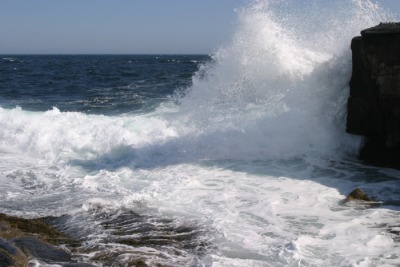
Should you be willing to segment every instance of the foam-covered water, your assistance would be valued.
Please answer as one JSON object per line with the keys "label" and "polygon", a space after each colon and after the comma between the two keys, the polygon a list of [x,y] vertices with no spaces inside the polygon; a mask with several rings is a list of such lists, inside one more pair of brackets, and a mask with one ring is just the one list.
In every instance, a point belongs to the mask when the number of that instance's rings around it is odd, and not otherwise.
{"label": "foam-covered water", "polygon": [[[68,97],[66,103],[74,103],[72,108],[53,98],[38,97],[42,104],[34,105],[34,90],[27,100],[14,90],[3,95],[0,113],[0,212],[23,216],[60,216],[52,222],[65,232],[86,242],[78,251],[80,260],[108,266],[140,258],[150,265],[161,264],[169,266],[395,266],[400,264],[400,253],[397,218],[400,214],[399,171],[365,166],[353,158],[363,139],[344,133],[345,112],[351,68],[350,40],[362,29],[395,18],[373,2],[340,0],[322,4],[313,0],[304,5],[291,1],[253,1],[239,11],[235,34],[230,42],[216,52],[210,61],[202,65],[192,79],[192,85],[182,91],[187,82],[184,74],[172,76],[178,81],[170,83],[164,75],[146,80],[154,92],[151,108],[134,107],[110,112],[107,106],[80,110],[75,98],[93,100],[96,94]],[[118,105],[124,98],[112,98],[114,90],[129,95],[129,90],[142,83],[124,72],[118,82],[107,80],[106,94],[101,96]],[[370,207],[342,205],[345,195],[359,186],[382,205]],[[198,57],[174,60],[178,73],[180,64],[198,64]],[[16,66],[31,58],[7,57],[1,59]],[[136,80],[130,87],[120,86],[130,79]],[[58,108],[44,108],[50,103],[57,103]],[[137,93],[142,96],[148,87],[144,86]],[[175,85],[175,97],[167,89]],[[82,82],[82,91],[91,84]],[[102,89],[98,84],[91,92]],[[160,70],[162,65],[151,60]],[[13,106],[17,103],[22,103],[22,108]]]}

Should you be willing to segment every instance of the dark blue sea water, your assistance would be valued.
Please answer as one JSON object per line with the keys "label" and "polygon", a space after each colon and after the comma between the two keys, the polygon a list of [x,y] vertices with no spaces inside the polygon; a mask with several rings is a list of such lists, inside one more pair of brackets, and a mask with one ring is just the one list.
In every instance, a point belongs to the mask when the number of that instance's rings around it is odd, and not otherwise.
{"label": "dark blue sea water", "polygon": [[61,111],[74,111],[95,114],[117,114],[133,112],[147,112],[153,109],[162,101],[176,94],[182,94],[191,83],[191,78],[199,65],[210,59],[208,56],[202,55],[19,55],[15,56],[9,55],[0,56],[0,107],[11,108],[18,106],[26,110],[37,111],[44,111],[56,107]]}

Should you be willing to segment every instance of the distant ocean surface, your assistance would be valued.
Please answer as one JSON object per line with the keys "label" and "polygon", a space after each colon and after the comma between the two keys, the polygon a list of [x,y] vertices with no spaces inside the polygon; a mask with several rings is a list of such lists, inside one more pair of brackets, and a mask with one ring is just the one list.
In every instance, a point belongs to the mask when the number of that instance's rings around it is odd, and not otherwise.
{"label": "distant ocean surface", "polygon": [[[348,135],[345,131],[346,105],[351,68],[350,40],[363,29],[391,17],[367,1],[334,1],[330,7],[311,14],[295,12],[265,1],[256,1],[239,11],[236,31],[231,41],[210,56],[202,55],[0,55],[0,212],[23,217],[55,216],[53,224],[67,234],[83,242],[74,259],[100,266],[135,266],[130,263],[140,260],[152,266],[400,266],[400,171],[364,165],[357,160],[357,152],[363,141],[361,137]],[[344,197],[358,186],[379,204],[375,206],[343,204]],[[49,265],[35,261],[38,267]]]}
{"label": "distant ocean surface", "polygon": [[96,114],[115,115],[133,112],[148,112],[152,110],[161,102],[176,94],[178,90],[183,90],[191,84],[191,77],[200,64],[208,60],[208,56],[137,55],[133,56],[117,55],[50,55],[20,56],[2,56],[0,63],[0,84],[1,88],[0,103],[3,108],[14,108],[18,106],[25,110],[36,111],[46,111],[54,107],[62,111],[83,112],[87,114]]}

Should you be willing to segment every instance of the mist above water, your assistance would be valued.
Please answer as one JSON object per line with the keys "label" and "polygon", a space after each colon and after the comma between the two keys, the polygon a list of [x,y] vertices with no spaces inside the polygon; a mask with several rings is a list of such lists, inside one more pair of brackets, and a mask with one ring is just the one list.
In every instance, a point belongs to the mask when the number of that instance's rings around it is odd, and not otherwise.
{"label": "mist above water", "polygon": [[213,155],[218,155],[221,150],[228,149],[231,156],[256,158],[287,157],[315,153],[327,156],[338,152],[353,153],[357,151],[360,141],[345,134],[346,105],[349,92],[348,83],[351,76],[351,57],[350,44],[352,37],[357,36],[361,30],[392,18],[389,14],[370,1],[342,1],[311,1],[301,4],[296,1],[252,1],[250,5],[238,11],[237,29],[230,43],[218,50],[213,57],[213,61],[199,71],[187,96],[181,100],[182,117],[196,134],[211,136],[205,142],[209,144]]}

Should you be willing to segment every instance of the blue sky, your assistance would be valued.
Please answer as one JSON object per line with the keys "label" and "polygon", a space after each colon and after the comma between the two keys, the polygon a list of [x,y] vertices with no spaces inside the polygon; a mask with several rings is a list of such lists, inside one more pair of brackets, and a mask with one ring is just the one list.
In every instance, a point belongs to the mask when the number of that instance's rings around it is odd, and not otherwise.
{"label": "blue sky", "polygon": [[[191,53],[211,53],[227,41],[232,34],[235,25],[236,9],[245,5],[249,0],[0,0],[0,54],[16,54],[79,53],[89,53],[93,54],[102,53],[176,53],[180,54]],[[400,10],[400,0],[379,0],[384,6],[397,12]],[[307,3],[307,0],[293,1]]]}
{"label": "blue sky", "polygon": [[231,35],[236,15],[234,9],[243,5],[247,0],[24,0],[0,0],[0,54],[11,53],[210,53]]}

